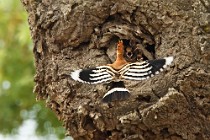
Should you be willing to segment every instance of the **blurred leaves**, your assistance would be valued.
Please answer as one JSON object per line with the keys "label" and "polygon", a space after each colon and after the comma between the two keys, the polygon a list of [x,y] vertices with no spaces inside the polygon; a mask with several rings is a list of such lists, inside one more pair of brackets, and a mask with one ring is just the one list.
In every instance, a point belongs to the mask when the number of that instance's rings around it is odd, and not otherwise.
{"label": "blurred leaves", "polygon": [[27,15],[21,4],[19,0],[10,0],[2,1],[0,0],[0,106],[1,110],[0,117],[0,133],[10,133],[15,131],[22,123],[24,119],[32,118],[37,120],[38,124],[37,134],[57,133],[59,136],[64,137],[64,130],[60,123],[52,112],[48,109],[44,107],[44,103],[36,102],[34,93],[32,93],[33,89],[33,76],[35,72],[34,69],[32,49],[32,43],[30,37],[29,27],[27,23]]}

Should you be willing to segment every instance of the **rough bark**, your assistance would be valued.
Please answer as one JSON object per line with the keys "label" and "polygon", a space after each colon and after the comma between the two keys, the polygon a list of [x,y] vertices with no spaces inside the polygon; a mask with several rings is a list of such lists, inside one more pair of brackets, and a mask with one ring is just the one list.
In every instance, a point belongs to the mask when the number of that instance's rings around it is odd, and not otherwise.
{"label": "rough bark", "polygon": [[[170,140],[168,139],[179,140],[185,139],[194,140],[206,140],[210,139],[210,43],[210,3],[206,0],[173,0],[169,1],[163,0],[93,0],[84,1],[62,0],[58,1],[54,0],[21,0],[27,11],[29,16],[29,23],[32,37],[34,44],[34,51],[36,70],[34,91],[37,95],[37,98],[46,100],[47,105],[54,111],[59,119],[63,121],[65,127],[69,135],[79,140],[87,139],[104,140],[102,139],[147,140],[161,139]],[[106,91],[106,85],[88,85],[79,83],[72,80],[69,75],[72,70],[102,65],[112,62],[115,58],[115,46],[118,38],[130,40],[147,46],[151,46],[155,47],[155,57],[159,58],[171,55],[175,57],[174,63],[168,70],[157,76],[145,81],[139,82],[127,82],[126,85],[133,95],[128,100],[109,104],[101,103],[101,99]]]}

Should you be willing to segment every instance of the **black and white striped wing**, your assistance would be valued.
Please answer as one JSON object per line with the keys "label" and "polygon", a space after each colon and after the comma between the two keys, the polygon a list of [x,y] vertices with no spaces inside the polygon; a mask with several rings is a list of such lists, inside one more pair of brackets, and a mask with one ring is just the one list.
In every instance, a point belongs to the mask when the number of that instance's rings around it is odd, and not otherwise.
{"label": "black and white striped wing", "polygon": [[97,84],[105,82],[109,82],[114,79],[115,71],[115,70],[108,66],[101,66],[97,67],[88,69],[80,69],[73,72],[71,74],[72,79],[75,79],[73,80],[78,81],[84,83],[93,84]]}
{"label": "black and white striped wing", "polygon": [[121,77],[127,80],[144,80],[149,78],[155,75],[155,74],[159,74],[160,71],[163,71],[164,67],[165,68],[172,63],[173,59],[173,57],[166,57],[162,59],[151,60],[140,62],[132,63],[127,65],[120,70]]}

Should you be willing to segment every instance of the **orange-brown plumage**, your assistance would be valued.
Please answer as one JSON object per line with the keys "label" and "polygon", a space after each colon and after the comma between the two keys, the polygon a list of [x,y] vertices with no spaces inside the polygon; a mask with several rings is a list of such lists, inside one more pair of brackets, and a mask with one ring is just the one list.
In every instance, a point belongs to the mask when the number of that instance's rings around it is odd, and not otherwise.
{"label": "orange-brown plumage", "polygon": [[123,42],[124,41],[120,40],[117,45],[117,57],[114,63],[110,64],[106,64],[116,70],[119,70],[127,64],[129,63],[124,59],[123,53],[124,55],[124,47]]}

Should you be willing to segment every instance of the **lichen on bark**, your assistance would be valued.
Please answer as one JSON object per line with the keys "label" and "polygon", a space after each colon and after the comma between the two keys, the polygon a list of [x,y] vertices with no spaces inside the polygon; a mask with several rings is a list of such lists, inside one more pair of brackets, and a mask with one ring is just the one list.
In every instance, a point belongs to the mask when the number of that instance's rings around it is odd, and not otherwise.
{"label": "lichen on bark", "polygon": [[[143,140],[166,139],[174,139],[206,140],[210,139],[210,55],[209,42],[210,36],[209,32],[210,24],[209,2],[204,0],[193,0],[189,1],[179,0],[166,1],[160,0],[94,0],[84,1],[64,0],[60,1],[48,0],[37,1],[31,0],[21,0],[29,15],[28,21],[30,26],[31,34],[34,44],[34,53],[36,70],[34,91],[39,99],[45,99],[48,107],[52,109],[63,123],[67,133],[77,139],[94,139],[98,140],[109,139],[121,139],[128,140],[139,139]],[[133,41],[137,44],[142,44],[143,48],[152,45],[155,49],[154,57],[159,58],[171,55],[175,57],[173,64],[168,70],[157,76],[145,81],[139,82],[127,82],[126,84],[133,95],[126,101],[105,104],[100,101],[106,91],[106,85],[88,85],[75,82],[69,76],[70,72],[76,69],[103,65],[112,62],[115,58],[115,49],[116,43],[119,38]],[[144,54],[152,60],[152,55]]]}

